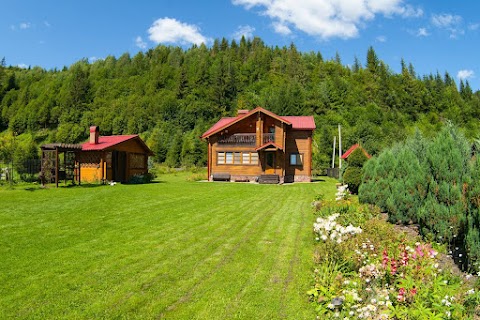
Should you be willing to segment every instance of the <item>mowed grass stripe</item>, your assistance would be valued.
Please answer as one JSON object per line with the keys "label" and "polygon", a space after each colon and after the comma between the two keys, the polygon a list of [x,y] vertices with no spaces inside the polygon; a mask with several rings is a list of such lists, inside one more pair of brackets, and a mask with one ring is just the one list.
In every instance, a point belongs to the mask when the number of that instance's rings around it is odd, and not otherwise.
{"label": "mowed grass stripe", "polygon": [[[178,319],[273,318],[309,318],[313,315],[303,293],[308,290],[311,261],[311,228],[302,228],[303,221],[312,221],[310,204],[314,194],[326,186],[333,189],[331,181],[324,184],[300,184],[285,186],[263,186],[247,184],[194,183],[185,181],[184,175],[162,177],[163,183],[138,186],[93,187],[53,189],[30,192],[21,190],[11,191],[0,190],[0,253],[4,259],[0,262],[0,318],[37,318],[53,317],[68,318],[159,318]],[[297,236],[302,229],[306,232],[305,237]]]}

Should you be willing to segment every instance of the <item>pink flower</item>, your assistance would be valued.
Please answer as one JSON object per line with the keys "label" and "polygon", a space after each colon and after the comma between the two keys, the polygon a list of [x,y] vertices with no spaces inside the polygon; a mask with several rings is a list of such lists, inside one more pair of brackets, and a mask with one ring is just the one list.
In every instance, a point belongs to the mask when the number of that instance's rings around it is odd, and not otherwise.
{"label": "pink flower", "polygon": [[418,256],[422,257],[424,256],[424,252],[423,248],[419,245],[418,247],[417,245],[416,252],[418,255]]}
{"label": "pink flower", "polygon": [[408,264],[409,258],[408,254],[406,250],[407,249],[404,249],[402,255],[401,263],[404,267],[405,266]]}
{"label": "pink flower", "polygon": [[397,296],[397,300],[400,302],[406,301],[405,300],[405,295],[406,291],[405,288],[401,288],[400,287],[399,292]]}
{"label": "pink flower", "polygon": [[391,259],[391,269],[390,271],[391,275],[395,275],[397,271],[396,261],[393,259]]}
{"label": "pink flower", "polygon": [[383,254],[382,264],[383,268],[387,268],[385,267],[387,266],[389,261],[388,254],[386,250],[387,249],[384,249]]}

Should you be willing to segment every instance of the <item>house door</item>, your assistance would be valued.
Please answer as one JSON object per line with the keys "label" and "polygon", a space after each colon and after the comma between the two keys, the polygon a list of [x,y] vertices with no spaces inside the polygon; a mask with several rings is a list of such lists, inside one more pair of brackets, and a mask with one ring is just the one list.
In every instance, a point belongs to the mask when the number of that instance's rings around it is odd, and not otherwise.
{"label": "house door", "polygon": [[124,182],[126,179],[126,152],[113,151],[112,154],[112,168],[113,172],[112,176],[112,180],[118,182]]}
{"label": "house door", "polygon": [[265,155],[265,174],[274,174],[275,172],[275,166],[276,158],[275,156],[276,152],[266,152]]}

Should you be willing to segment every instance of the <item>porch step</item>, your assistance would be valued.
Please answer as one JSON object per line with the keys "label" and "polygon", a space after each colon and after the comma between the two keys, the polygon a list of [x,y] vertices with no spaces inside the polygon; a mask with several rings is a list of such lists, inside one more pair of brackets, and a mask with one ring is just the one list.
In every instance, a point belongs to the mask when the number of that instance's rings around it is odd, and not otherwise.
{"label": "porch step", "polygon": [[280,178],[279,175],[272,174],[269,174],[265,175],[260,175],[258,178],[258,183],[261,184],[277,184],[280,182]]}

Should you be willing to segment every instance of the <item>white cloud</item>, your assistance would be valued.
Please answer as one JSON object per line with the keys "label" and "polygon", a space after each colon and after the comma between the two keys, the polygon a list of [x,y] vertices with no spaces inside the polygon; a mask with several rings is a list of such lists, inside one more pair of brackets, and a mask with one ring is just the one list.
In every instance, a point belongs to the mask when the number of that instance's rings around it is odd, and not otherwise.
{"label": "white cloud", "polygon": [[376,36],[376,40],[377,42],[381,42],[383,43],[387,41],[387,37],[382,35],[377,37]]}
{"label": "white cloud", "polygon": [[480,26],[480,24],[478,23],[473,23],[469,25],[468,28],[469,30],[474,31],[478,30]]}
{"label": "white cloud", "polygon": [[253,38],[253,33],[255,30],[255,28],[248,25],[243,25],[245,26],[239,26],[233,36],[234,39],[240,40],[242,37],[243,36],[246,38]]}
{"label": "white cloud", "polygon": [[406,6],[400,9],[400,12],[403,17],[412,18],[417,18],[422,17],[424,13],[422,9],[420,8],[416,8],[410,5],[406,5]]}
{"label": "white cloud", "polygon": [[186,23],[183,23],[174,19],[166,17],[156,20],[148,30],[149,35],[149,39],[156,43],[168,43],[191,44],[195,44],[199,45],[202,43],[207,43],[208,39],[200,33],[200,28],[195,25],[191,25]]}
{"label": "white cloud", "polygon": [[98,57],[93,56],[89,58],[88,59],[89,63],[93,63],[100,60],[104,60],[102,58],[98,58]]}
{"label": "white cloud", "polygon": [[445,14],[442,14],[438,15],[433,15],[431,19],[432,24],[437,27],[442,28],[451,28],[457,26],[462,23],[462,17],[457,15]]}
{"label": "white cloud", "polygon": [[275,32],[286,35],[290,34],[295,29],[306,33],[312,36],[319,37],[325,39],[338,37],[341,38],[350,38],[358,36],[359,32],[359,28],[363,26],[366,21],[374,19],[379,14],[387,16],[398,15],[405,17],[417,17],[423,15],[423,11],[408,5],[402,6],[403,0],[232,0],[233,4],[245,7],[248,10],[258,6],[261,10],[260,14],[270,18]]}
{"label": "white cloud", "polygon": [[135,40],[135,45],[141,49],[142,49],[142,50],[147,48],[147,43],[143,40],[141,36],[137,36]]}
{"label": "white cloud", "polygon": [[430,35],[430,34],[426,28],[419,28],[417,32],[416,31],[416,36],[421,37],[426,37]]}
{"label": "white cloud", "polygon": [[31,24],[28,22],[24,22],[20,23],[19,27],[21,30],[25,30],[31,27]]}
{"label": "white cloud", "polygon": [[272,25],[274,29],[275,32],[284,35],[290,35],[292,32],[290,28],[286,25],[278,22],[274,22]]}
{"label": "white cloud", "polygon": [[465,70],[467,69],[458,71],[457,76],[457,78],[461,80],[465,80],[470,78],[474,78],[475,76],[474,71],[472,70]]}
{"label": "white cloud", "polygon": [[24,69],[28,69],[29,67],[29,66],[23,63],[21,63],[17,65],[18,67]]}
{"label": "white cloud", "polygon": [[439,29],[444,29],[450,32],[450,39],[456,39],[459,35],[463,35],[466,33],[462,27],[463,22],[463,18],[459,15],[445,14],[440,14],[438,15],[432,15],[431,19],[431,23],[436,27],[441,28]]}

